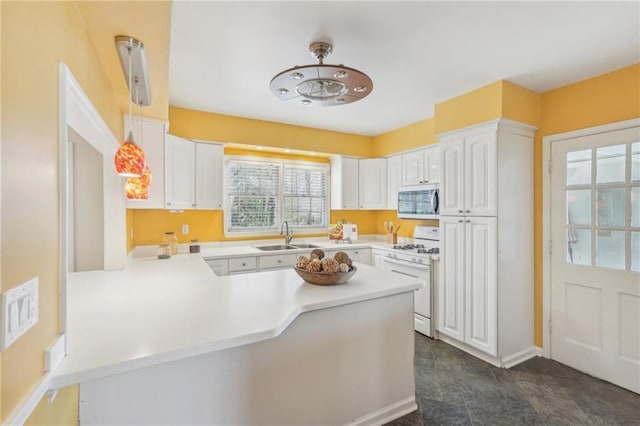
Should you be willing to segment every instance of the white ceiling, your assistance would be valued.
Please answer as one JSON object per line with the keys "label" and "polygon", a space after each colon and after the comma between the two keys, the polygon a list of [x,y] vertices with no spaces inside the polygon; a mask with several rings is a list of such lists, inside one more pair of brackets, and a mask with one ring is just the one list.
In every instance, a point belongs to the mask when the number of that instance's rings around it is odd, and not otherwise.
{"label": "white ceiling", "polygon": [[[363,1],[339,2],[253,2],[175,1],[173,5],[169,78],[169,100],[171,106],[373,136],[431,117],[435,104],[499,80],[504,79],[539,93],[636,63],[640,61],[640,2],[630,2],[368,2]],[[373,79],[374,89],[366,99],[352,104],[322,108],[293,105],[278,100],[269,90],[269,82],[276,73],[293,66],[317,63],[308,51],[309,43],[318,40],[333,42],[333,52],[324,63],[341,64],[366,72]]]}

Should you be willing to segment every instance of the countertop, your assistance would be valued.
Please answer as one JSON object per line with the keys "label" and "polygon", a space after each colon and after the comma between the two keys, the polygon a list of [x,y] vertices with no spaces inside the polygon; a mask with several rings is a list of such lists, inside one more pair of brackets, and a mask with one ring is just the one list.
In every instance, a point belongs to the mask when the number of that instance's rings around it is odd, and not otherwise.
{"label": "countertop", "polygon": [[[53,374],[50,387],[54,389],[110,375],[276,337],[301,313],[415,290],[424,286],[420,281],[377,269],[369,265],[357,264],[359,270],[346,284],[334,286],[317,286],[306,283],[291,269],[217,277],[202,259],[210,255],[207,249],[199,254],[180,254],[164,261],[153,257],[129,257],[125,270],[70,273],[67,285],[67,342],[68,354]],[[247,254],[248,246],[238,246],[235,250],[240,254]],[[220,247],[224,252],[227,257],[232,253],[229,247]],[[358,247],[346,244],[339,247]]]}

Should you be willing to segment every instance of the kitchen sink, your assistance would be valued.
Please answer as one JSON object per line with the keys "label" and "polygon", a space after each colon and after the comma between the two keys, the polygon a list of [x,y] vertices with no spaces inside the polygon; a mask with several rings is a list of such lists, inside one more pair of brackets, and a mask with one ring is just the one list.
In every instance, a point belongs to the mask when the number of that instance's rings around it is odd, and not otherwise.
{"label": "kitchen sink", "polygon": [[268,245],[264,246],[255,246],[255,248],[265,251],[287,250],[300,248],[300,247],[289,245]]}
{"label": "kitchen sink", "polygon": [[301,249],[318,248],[319,248],[319,246],[311,244],[294,244],[294,247]]}

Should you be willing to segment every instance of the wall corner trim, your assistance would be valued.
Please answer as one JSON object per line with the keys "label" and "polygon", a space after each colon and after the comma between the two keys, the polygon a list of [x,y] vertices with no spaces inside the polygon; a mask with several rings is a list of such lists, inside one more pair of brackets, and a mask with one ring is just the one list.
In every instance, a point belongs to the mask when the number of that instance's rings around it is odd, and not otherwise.
{"label": "wall corner trim", "polygon": [[[66,338],[65,334],[59,334],[50,345],[45,353],[45,361],[47,358],[58,363],[49,365],[52,369],[43,374],[36,384],[31,390],[20,402],[14,410],[8,416],[3,424],[9,426],[22,426],[28,419],[42,399],[47,393],[52,375],[55,370],[61,361],[63,357],[52,356],[46,352],[54,352],[59,355],[61,349],[64,357],[64,352]],[[49,402],[52,402],[52,398]]]}

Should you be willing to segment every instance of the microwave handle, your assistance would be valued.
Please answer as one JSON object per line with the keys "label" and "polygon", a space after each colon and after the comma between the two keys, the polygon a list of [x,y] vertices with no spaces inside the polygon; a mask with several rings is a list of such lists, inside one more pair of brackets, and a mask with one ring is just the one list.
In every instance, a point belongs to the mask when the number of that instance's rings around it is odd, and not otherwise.
{"label": "microwave handle", "polygon": [[434,213],[438,214],[439,212],[439,198],[438,191],[433,191],[433,193],[430,202]]}

